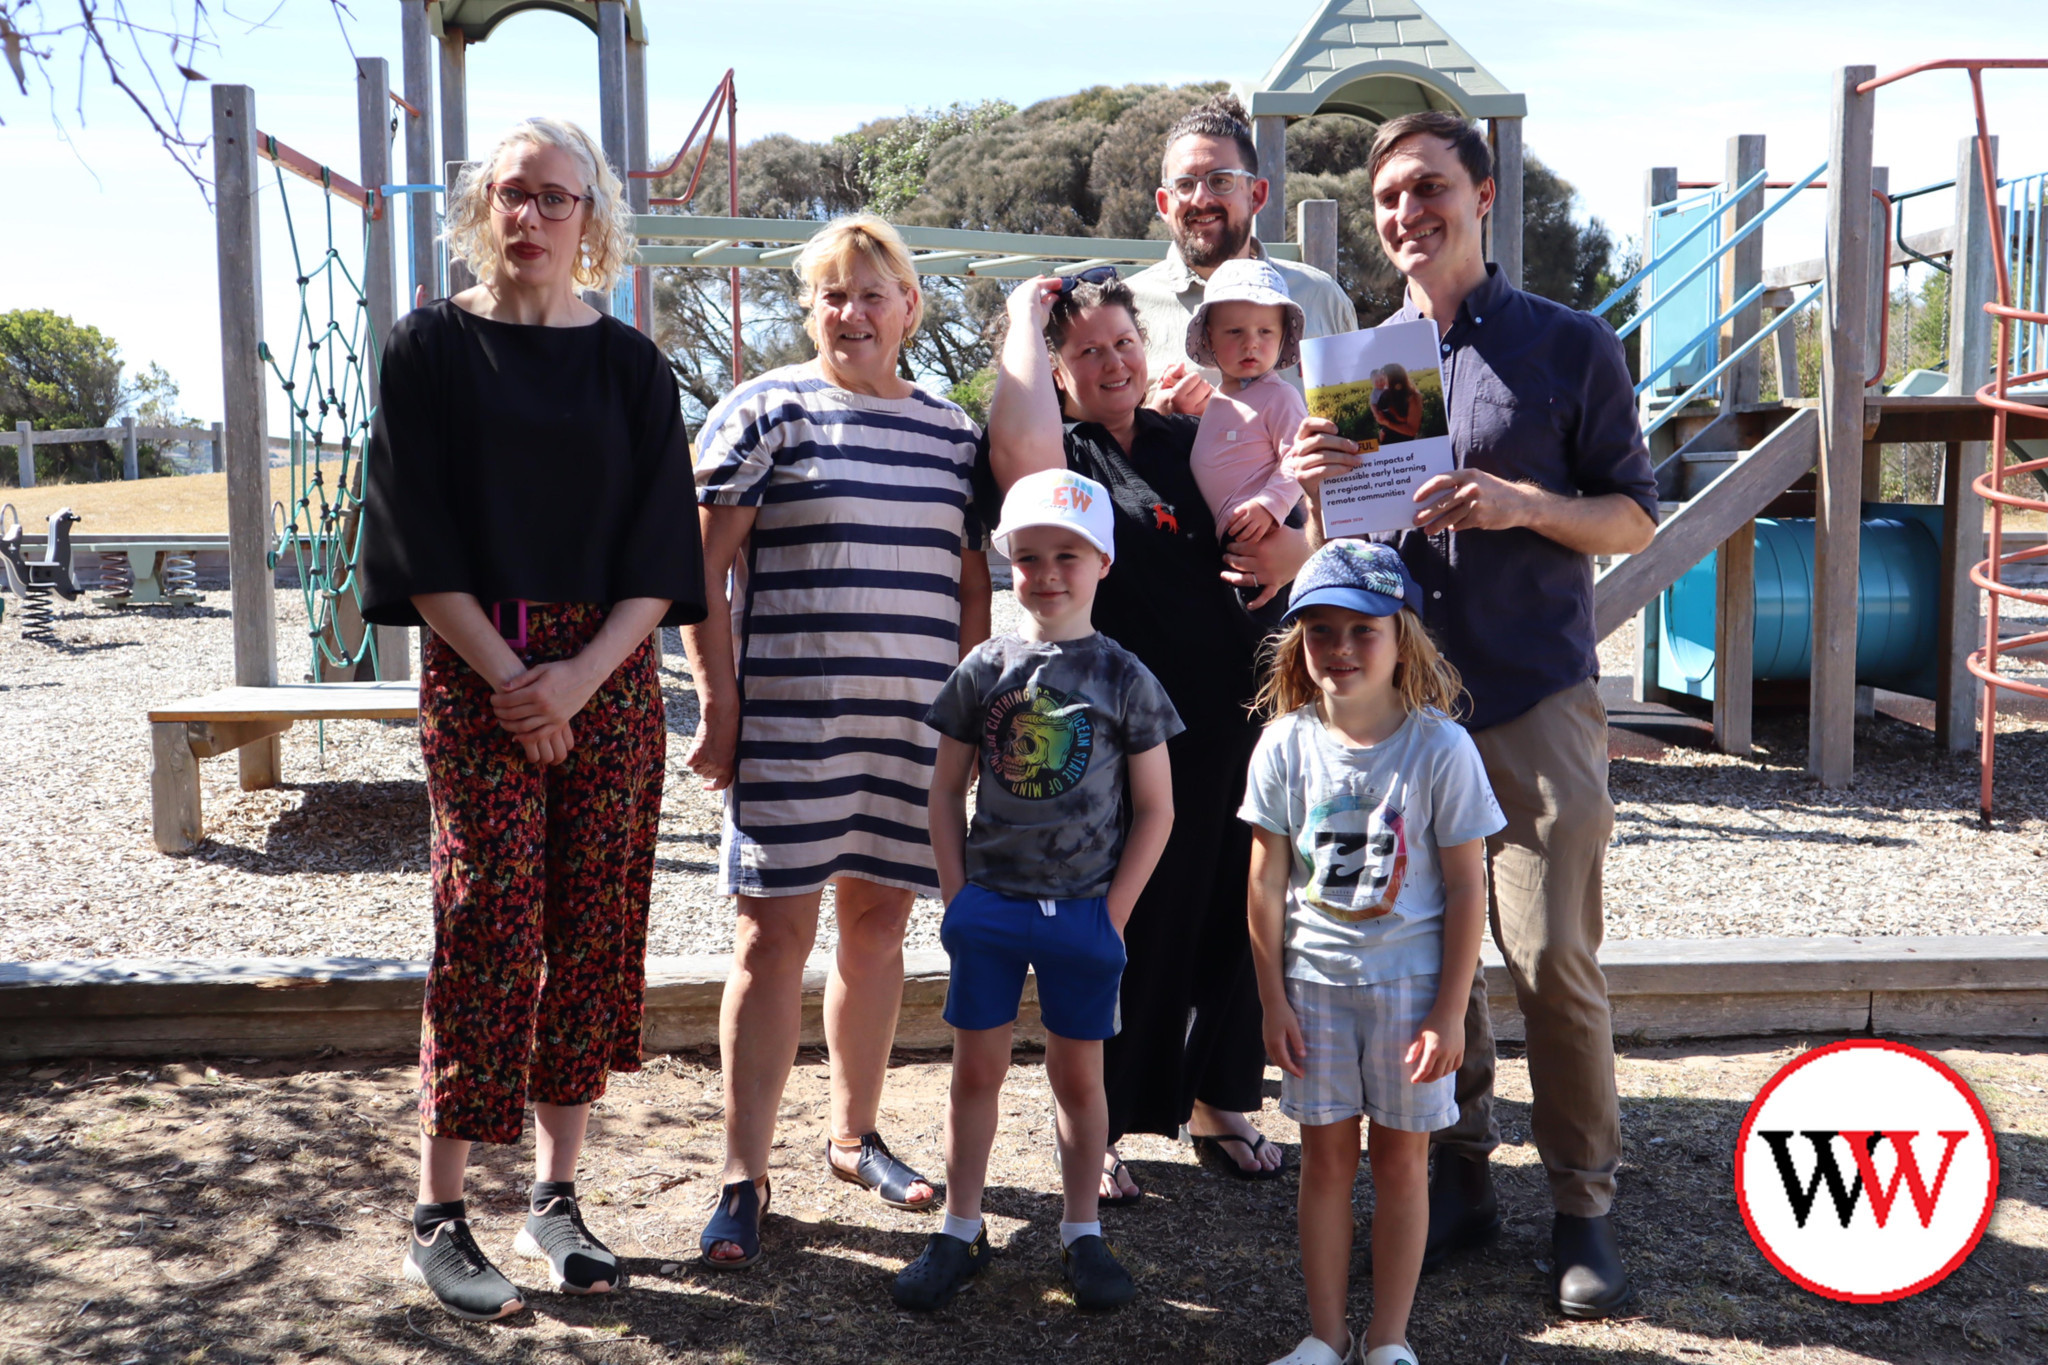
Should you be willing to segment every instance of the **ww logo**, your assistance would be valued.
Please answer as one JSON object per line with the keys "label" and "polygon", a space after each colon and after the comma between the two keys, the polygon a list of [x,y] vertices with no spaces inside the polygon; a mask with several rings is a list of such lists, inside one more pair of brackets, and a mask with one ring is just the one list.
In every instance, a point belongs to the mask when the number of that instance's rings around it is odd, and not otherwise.
{"label": "ww logo", "polygon": [[1877,1039],[1854,1039],[1806,1053],[1778,1072],[1752,1103],[1738,1141],[1735,1166],[1736,1197],[1752,1236],[1769,1261],[1797,1283],[1827,1297],[1856,1302],[1888,1302],[1926,1289],[1952,1272],[1973,1250],[1989,1220],[1996,1197],[1999,1162],[1987,1115],[1965,1082],[1944,1064],[1922,1051]]}

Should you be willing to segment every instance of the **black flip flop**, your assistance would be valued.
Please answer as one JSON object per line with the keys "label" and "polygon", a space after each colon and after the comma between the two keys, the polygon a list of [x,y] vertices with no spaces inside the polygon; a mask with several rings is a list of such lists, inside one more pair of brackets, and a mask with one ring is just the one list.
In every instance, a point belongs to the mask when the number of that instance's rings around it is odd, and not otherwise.
{"label": "black flip flop", "polygon": [[[877,1132],[861,1134],[859,1156],[853,1170],[845,1169],[833,1160],[834,1142],[828,1138],[826,1152],[828,1170],[837,1178],[875,1192],[880,1200],[891,1207],[917,1212],[927,1211],[938,1206],[943,1199],[939,1187],[893,1156]],[[906,1199],[911,1186],[922,1183],[935,1192],[928,1200],[914,1203]]]}
{"label": "black flip flop", "polygon": [[[1098,1208],[1115,1208],[1132,1206],[1142,1201],[1144,1197],[1144,1190],[1140,1187],[1132,1193],[1109,1196],[1098,1195]],[[1130,1174],[1122,1159],[1113,1157],[1110,1165],[1103,1174],[1113,1177]],[[1131,1182],[1136,1185],[1135,1176]]]}
{"label": "black flip flop", "polygon": [[1286,1164],[1269,1169],[1246,1170],[1224,1147],[1225,1143],[1236,1143],[1247,1148],[1249,1156],[1255,1158],[1270,1142],[1262,1133],[1249,1140],[1233,1134],[1219,1135],[1195,1135],[1183,1129],[1201,1165],[1241,1181],[1262,1182],[1280,1177],[1286,1170]]}

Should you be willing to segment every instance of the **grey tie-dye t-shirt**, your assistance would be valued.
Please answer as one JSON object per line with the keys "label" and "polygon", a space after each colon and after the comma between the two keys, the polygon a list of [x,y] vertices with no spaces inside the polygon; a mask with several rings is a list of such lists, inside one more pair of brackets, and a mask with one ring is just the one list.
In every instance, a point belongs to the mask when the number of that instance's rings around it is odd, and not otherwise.
{"label": "grey tie-dye t-shirt", "polygon": [[1010,633],[983,642],[957,667],[926,715],[926,723],[949,737],[977,748],[979,784],[965,851],[967,880],[997,893],[1035,899],[1085,898],[1106,895],[1119,862],[1127,829],[1125,756],[1153,749],[1185,728],[1162,686],[1137,658],[1100,632],[1072,642],[1033,642]]}

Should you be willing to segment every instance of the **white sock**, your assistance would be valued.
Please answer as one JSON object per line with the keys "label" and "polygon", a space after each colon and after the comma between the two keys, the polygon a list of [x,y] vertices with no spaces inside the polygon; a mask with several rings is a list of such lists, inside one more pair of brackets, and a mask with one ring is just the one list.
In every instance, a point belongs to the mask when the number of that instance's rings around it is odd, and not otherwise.
{"label": "white sock", "polygon": [[1060,1227],[1061,1244],[1063,1248],[1069,1247],[1079,1238],[1092,1235],[1098,1237],[1102,1235],[1101,1224],[1098,1220],[1084,1223],[1061,1222]]}
{"label": "white sock", "polygon": [[983,1219],[978,1215],[971,1219],[959,1217],[948,1212],[944,1216],[941,1232],[971,1244],[981,1234],[983,1227]]}

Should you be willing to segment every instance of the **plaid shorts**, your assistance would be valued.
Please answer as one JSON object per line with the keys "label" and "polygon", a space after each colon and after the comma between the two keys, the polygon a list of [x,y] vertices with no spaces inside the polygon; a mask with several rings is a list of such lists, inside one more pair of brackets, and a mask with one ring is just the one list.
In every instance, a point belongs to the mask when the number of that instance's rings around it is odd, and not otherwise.
{"label": "plaid shorts", "polygon": [[1287,1116],[1303,1126],[1325,1125],[1363,1114],[1377,1124],[1401,1131],[1432,1132],[1456,1121],[1455,1073],[1425,1084],[1410,1084],[1404,1055],[1436,999],[1440,980],[1435,974],[1353,986],[1333,986],[1289,977],[1285,983],[1288,1000],[1295,1012],[1306,1046],[1305,1077],[1283,1073],[1280,1108]]}

